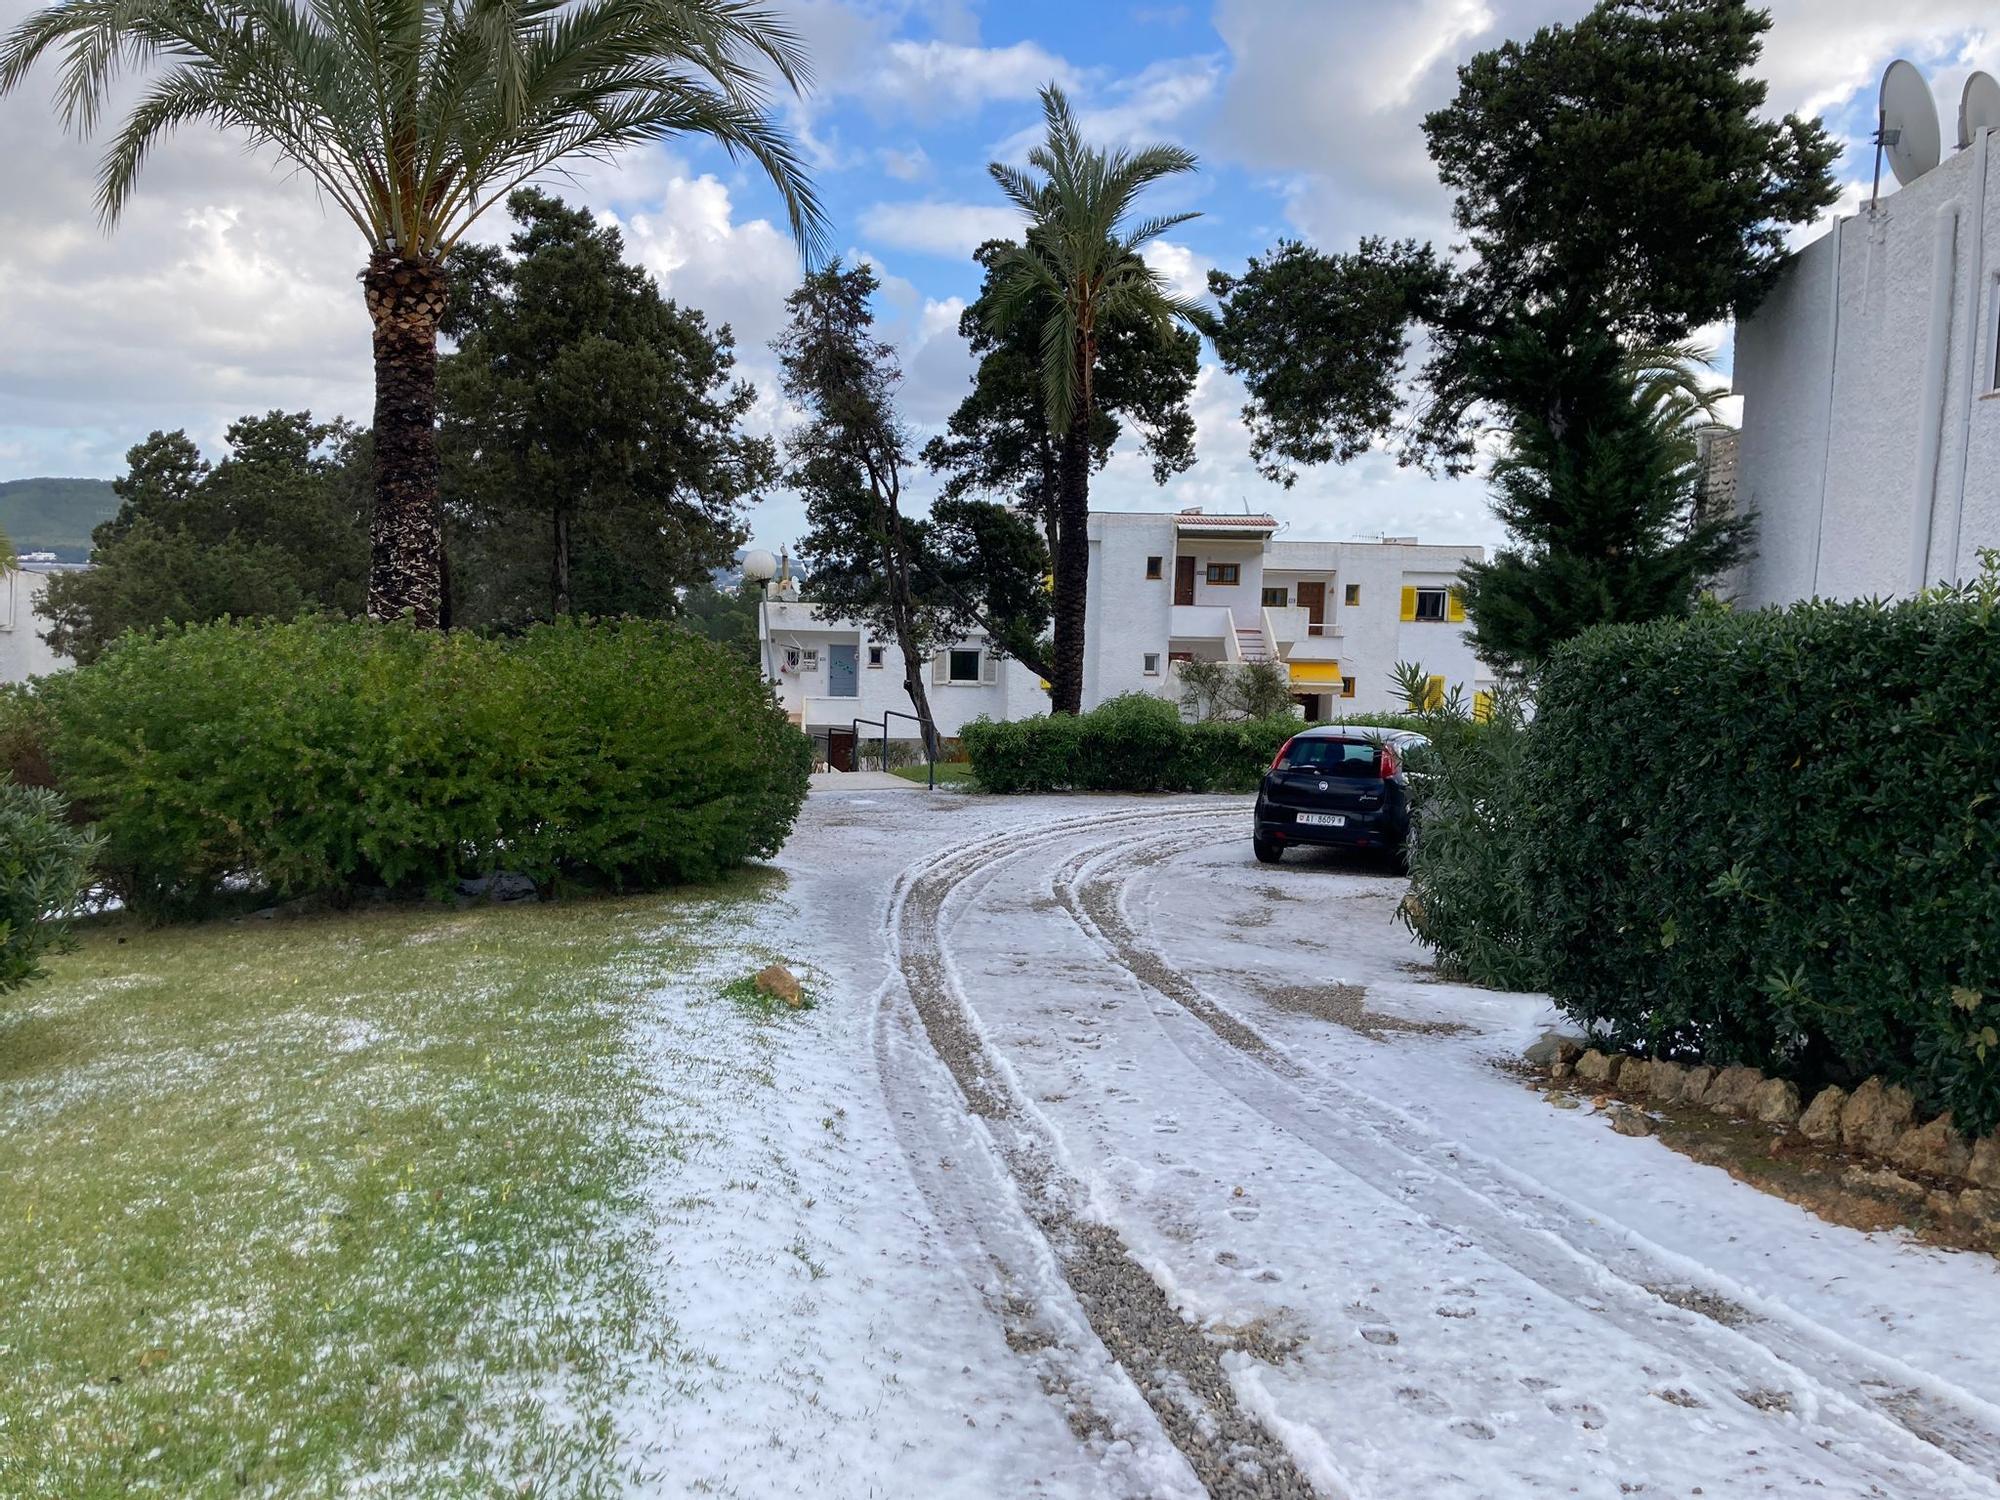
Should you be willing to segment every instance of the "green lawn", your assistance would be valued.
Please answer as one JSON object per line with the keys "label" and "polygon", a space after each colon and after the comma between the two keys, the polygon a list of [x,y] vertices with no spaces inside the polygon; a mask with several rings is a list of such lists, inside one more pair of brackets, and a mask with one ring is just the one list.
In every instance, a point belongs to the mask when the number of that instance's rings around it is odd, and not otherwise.
{"label": "green lawn", "polygon": [[759,1086],[758,1028],[790,1024],[724,997],[725,981],[762,960],[736,949],[760,883],[746,879],[717,893],[455,911],[431,907],[153,931],[123,918],[95,924],[49,978],[0,1006],[0,1495],[83,1497],[129,1494],[591,1494],[616,1487],[600,1410],[635,1351],[655,1362],[678,1355],[643,1265],[636,1209],[647,1164],[676,1155],[714,1101],[678,1098],[645,1068],[635,1042],[658,1011],[640,998],[663,980],[704,985],[741,1090]]}
{"label": "green lawn", "polygon": [[[940,762],[936,767],[936,780],[939,785],[971,783],[974,779],[971,764],[965,761]],[[894,774],[919,783],[926,783],[928,779],[927,767],[922,764],[895,768]]]}

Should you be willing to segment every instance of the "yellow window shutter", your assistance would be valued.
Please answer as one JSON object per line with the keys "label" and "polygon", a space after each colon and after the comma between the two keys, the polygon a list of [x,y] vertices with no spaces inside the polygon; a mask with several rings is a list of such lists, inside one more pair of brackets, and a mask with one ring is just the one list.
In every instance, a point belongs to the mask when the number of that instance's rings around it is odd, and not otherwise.
{"label": "yellow window shutter", "polygon": [[1406,621],[1415,621],[1416,615],[1417,589],[1412,585],[1401,590],[1401,620]]}
{"label": "yellow window shutter", "polygon": [[1427,678],[1425,696],[1425,708],[1436,710],[1443,706],[1446,679],[1440,675],[1434,675]]}
{"label": "yellow window shutter", "polygon": [[1475,722],[1486,722],[1491,718],[1492,702],[1492,693],[1487,690],[1477,690],[1474,695],[1472,716]]}
{"label": "yellow window shutter", "polygon": [[1455,587],[1448,590],[1447,601],[1447,620],[1456,623],[1464,622],[1467,617],[1460,591]]}

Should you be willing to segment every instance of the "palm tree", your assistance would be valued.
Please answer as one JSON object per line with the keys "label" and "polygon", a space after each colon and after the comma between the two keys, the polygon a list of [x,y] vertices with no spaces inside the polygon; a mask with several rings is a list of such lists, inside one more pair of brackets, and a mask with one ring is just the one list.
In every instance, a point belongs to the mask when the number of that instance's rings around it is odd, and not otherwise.
{"label": "palm tree", "polygon": [[368,607],[371,616],[439,623],[443,587],[435,418],[436,335],[449,284],[441,261],[483,211],[524,182],[571,160],[609,157],[624,146],[684,134],[706,136],[760,165],[780,191],[802,251],[815,247],[825,221],[793,144],[766,115],[766,68],[795,91],[806,86],[805,59],[794,33],[748,0],[59,0],[21,23],[0,46],[0,97],[19,86],[45,52],[60,55],[57,106],[66,126],[86,135],[97,127],[123,72],[157,73],[118,129],[99,167],[96,202],[106,226],[116,223],[151,148],[178,127],[200,122],[236,131],[300,169],[365,235],[370,255],[361,279],[374,328],[376,485]]}
{"label": "palm tree", "polygon": [[1013,248],[1000,263],[993,325],[997,333],[1031,311],[1041,317],[1039,381],[1051,432],[1058,434],[1051,708],[1059,714],[1081,711],[1088,556],[1086,533],[1089,504],[1090,446],[1100,332],[1113,319],[1168,328],[1176,319],[1199,324],[1199,305],[1172,295],[1139,253],[1146,244],[1197,214],[1186,212],[1125,224],[1136,199],[1148,185],[1197,167],[1194,154],[1170,144],[1110,152],[1085,145],[1062,90],[1051,84],[1040,91],[1048,137],[1027,156],[1031,173],[997,161],[988,167],[994,181],[1027,218],[1025,244]]}

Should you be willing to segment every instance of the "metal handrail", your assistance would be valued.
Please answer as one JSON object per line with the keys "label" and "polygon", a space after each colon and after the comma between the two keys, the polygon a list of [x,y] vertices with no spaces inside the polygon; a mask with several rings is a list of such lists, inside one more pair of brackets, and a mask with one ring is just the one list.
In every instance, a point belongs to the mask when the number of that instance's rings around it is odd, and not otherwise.
{"label": "metal handrail", "polygon": [[936,762],[931,746],[931,736],[925,733],[923,720],[916,715],[894,711],[884,710],[884,749],[883,760],[886,769],[887,719],[899,717],[907,719],[918,726],[919,743],[923,746],[927,764],[927,781],[928,789],[935,791],[935,780]]}
{"label": "metal handrail", "polygon": [[889,729],[888,720],[894,718],[904,718],[917,725],[919,730],[919,741],[924,747],[927,765],[928,788],[934,791],[936,763],[927,737],[923,732],[923,722],[918,716],[899,711],[885,710],[882,719],[854,718],[849,726],[859,748],[859,726],[864,723],[882,729],[880,762],[886,772],[887,745]]}

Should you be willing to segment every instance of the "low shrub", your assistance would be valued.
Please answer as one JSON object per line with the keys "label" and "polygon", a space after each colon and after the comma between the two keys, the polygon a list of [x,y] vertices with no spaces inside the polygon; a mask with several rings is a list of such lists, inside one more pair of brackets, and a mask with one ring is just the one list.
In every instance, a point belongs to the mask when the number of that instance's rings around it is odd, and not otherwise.
{"label": "low shrub", "polygon": [[94,838],[71,823],[64,799],[50,789],[0,782],[0,994],[8,993],[43,975],[42,958],[67,944],[68,931],[65,919],[90,888]]}
{"label": "low shrub", "polygon": [[1447,962],[1476,978],[1544,985],[1570,1015],[1639,1052],[1755,1067],[1811,1086],[1881,1074],[1975,1133],[2000,1127],[2000,736],[1991,709],[2000,688],[2000,611],[1990,590],[1899,604],[1828,604],[1593,630],[1557,651],[1542,677],[1532,725],[1491,738],[1478,759],[1444,762],[1447,785],[1420,824],[1414,892],[1418,929]]}
{"label": "low shrub", "polygon": [[1417,836],[1412,852],[1410,894],[1398,913],[1415,934],[1436,951],[1441,969],[1450,977],[1512,991],[1545,989],[1547,981],[1526,896],[1521,777],[1530,738],[1516,701],[1502,697],[1488,721],[1476,722],[1462,712],[1442,709],[1423,715],[1420,730],[1431,740],[1428,748],[1410,756],[1408,781]]}
{"label": "low shrub", "polygon": [[[1186,723],[1174,705],[1143,693],[1114,698],[1080,716],[1049,716],[1007,721],[978,720],[964,728],[960,738],[981,789],[1000,794],[1058,791],[1193,792],[1252,792],[1285,740],[1305,727],[1298,718],[1285,716]],[[1406,714],[1351,719],[1384,728],[1417,727],[1420,721]]]}
{"label": "low shrub", "polygon": [[302,621],[280,624],[213,623],[123,639],[94,664],[41,681],[35,696],[55,777],[102,828],[104,875],[134,909],[160,918],[201,913],[228,882],[268,886],[275,894],[342,893],[366,886],[439,892],[460,876],[506,867],[545,883],[574,880],[636,886],[703,878],[778,847],[803,798],[810,751],[747,664],[671,626],[640,622],[552,624],[509,641],[352,622]]}

